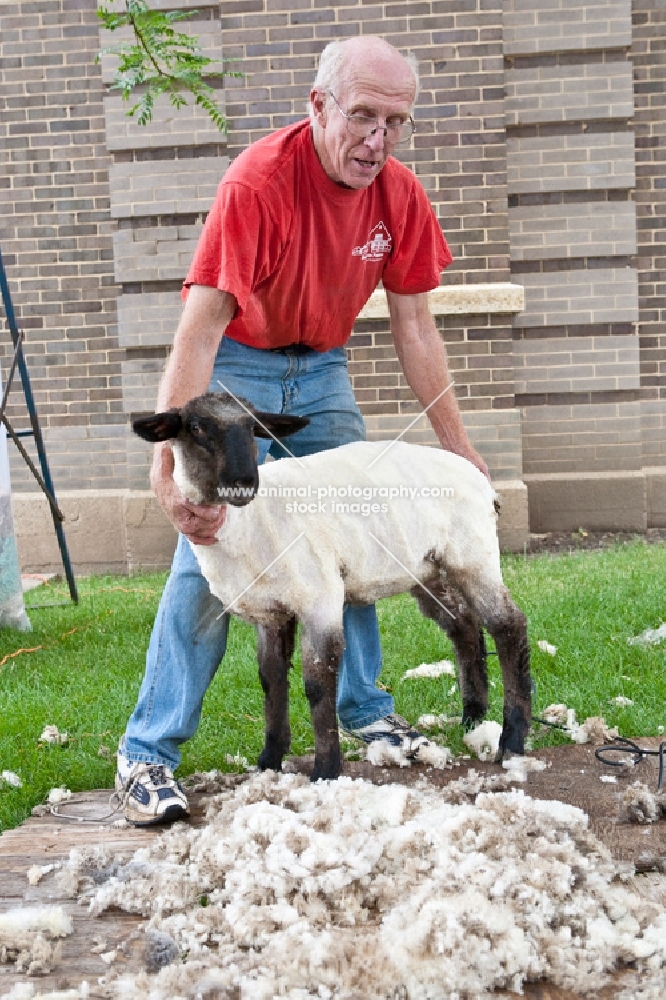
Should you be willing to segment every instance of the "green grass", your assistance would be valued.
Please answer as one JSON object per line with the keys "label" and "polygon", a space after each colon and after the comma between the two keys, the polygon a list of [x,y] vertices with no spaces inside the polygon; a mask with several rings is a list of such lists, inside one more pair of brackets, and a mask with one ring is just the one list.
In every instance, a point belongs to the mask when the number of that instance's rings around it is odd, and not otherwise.
{"label": "green grass", "polygon": [[[113,786],[114,750],[134,706],[143,671],[145,651],[165,574],[130,577],[104,577],[79,580],[80,605],[68,604],[65,584],[43,587],[28,594],[28,604],[61,599],[65,605],[30,611],[32,633],[0,630],[0,729],[0,769],[18,772],[24,787],[0,790],[0,828],[17,825],[53,786],[64,785],[75,791]],[[575,708],[579,719],[601,714],[624,735],[655,735],[666,722],[666,643],[652,647],[628,646],[626,639],[665,619],[666,546],[635,542],[610,550],[553,556],[503,557],[505,581],[529,619],[536,716],[553,701]],[[234,619],[227,655],[207,696],[201,725],[195,738],[184,747],[182,773],[215,768],[226,769],[225,754],[242,754],[253,764],[262,746],[262,697],[256,674],[254,629]],[[453,655],[450,645],[436,626],[419,615],[414,599],[403,596],[379,603],[385,662],[381,682],[395,694],[397,710],[414,722],[422,712],[460,714],[461,704],[451,678],[400,681],[405,669]],[[309,715],[299,676],[293,678],[291,708],[294,753],[303,754],[313,747]],[[491,683],[490,718],[501,721],[502,688],[496,656],[489,660]],[[66,746],[39,743],[43,727],[50,724],[71,735]],[[463,751],[461,727],[450,727],[442,740],[456,752]],[[537,648],[539,638],[558,646],[555,658]],[[621,694],[633,700],[635,705],[621,709],[611,700]],[[563,742],[562,735],[550,732],[543,742]]]}

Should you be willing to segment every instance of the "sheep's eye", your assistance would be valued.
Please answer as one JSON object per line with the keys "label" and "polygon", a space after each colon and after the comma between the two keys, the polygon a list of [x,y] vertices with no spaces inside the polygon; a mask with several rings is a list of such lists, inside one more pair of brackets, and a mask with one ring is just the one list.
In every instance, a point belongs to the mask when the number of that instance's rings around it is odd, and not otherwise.
{"label": "sheep's eye", "polygon": [[190,433],[194,439],[198,443],[202,443],[206,440],[206,435],[204,430],[198,422],[194,421],[190,423],[189,429]]}

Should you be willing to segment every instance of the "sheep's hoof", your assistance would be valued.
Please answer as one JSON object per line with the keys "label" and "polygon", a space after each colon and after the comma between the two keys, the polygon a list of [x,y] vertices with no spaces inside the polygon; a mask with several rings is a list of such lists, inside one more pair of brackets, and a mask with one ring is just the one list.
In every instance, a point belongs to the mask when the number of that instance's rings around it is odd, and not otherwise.
{"label": "sheep's hoof", "polygon": [[339,749],[332,749],[327,755],[323,756],[316,755],[314,766],[311,776],[311,781],[314,782],[318,780],[336,780],[340,775],[342,771],[342,758]]}
{"label": "sheep's hoof", "polygon": [[282,771],[282,766],[283,754],[264,748],[259,756],[258,761],[258,767],[260,771],[271,770],[278,772]]}
{"label": "sheep's hoof", "polygon": [[495,763],[500,764],[504,761],[509,760],[514,757],[520,757],[524,756],[524,752],[518,753],[501,747],[501,744],[498,752],[494,760]]}
{"label": "sheep's hoof", "polygon": [[503,727],[499,742],[499,748],[494,762],[499,763],[513,755],[523,756],[525,752],[525,737],[529,729],[529,720],[519,706],[515,706],[504,718]]}
{"label": "sheep's hoof", "polygon": [[504,730],[500,737],[498,752],[495,758],[495,763],[502,763],[503,760],[509,759],[514,756],[524,756],[525,751],[524,742],[524,737],[520,732],[513,730],[507,735]]}

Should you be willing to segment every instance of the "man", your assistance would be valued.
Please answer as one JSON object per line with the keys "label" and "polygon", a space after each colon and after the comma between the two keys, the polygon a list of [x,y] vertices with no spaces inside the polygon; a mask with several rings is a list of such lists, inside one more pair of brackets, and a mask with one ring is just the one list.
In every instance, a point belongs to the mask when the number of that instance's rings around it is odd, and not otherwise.
{"label": "man", "polygon": [[[365,437],[363,421],[350,388],[344,345],[361,308],[381,279],[387,294],[392,334],[405,377],[429,416],[442,446],[469,459],[487,475],[487,467],[468,441],[450,384],[445,351],[428,308],[427,296],[452,258],[424,190],[410,171],[390,156],[396,144],[411,137],[417,80],[412,64],[381,38],[367,37],[331,43],[324,51],[310,97],[310,120],[279,130],[242,152],[223,178],[186,279],[187,298],[158,396],[157,410],[178,406],[208,390],[233,392],[260,409],[308,416],[310,424],[288,440],[290,451],[298,457]],[[173,453],[167,443],[155,447],[150,483],[164,509],[181,534],[153,630],[139,699],[119,748],[117,784],[127,819],[140,826],[187,816],[187,800],[172,774],[180,761],[179,746],[196,732],[204,694],[225,652],[228,623],[202,577],[190,544],[211,545],[225,518],[225,507],[202,507],[186,501],[173,482]],[[349,607],[344,618],[346,649],[338,677],[337,708],[342,727],[368,742],[384,736],[413,755],[425,738],[393,712],[393,698],[375,685],[382,666],[375,607]],[[278,442],[258,441],[260,461],[285,455]]]}

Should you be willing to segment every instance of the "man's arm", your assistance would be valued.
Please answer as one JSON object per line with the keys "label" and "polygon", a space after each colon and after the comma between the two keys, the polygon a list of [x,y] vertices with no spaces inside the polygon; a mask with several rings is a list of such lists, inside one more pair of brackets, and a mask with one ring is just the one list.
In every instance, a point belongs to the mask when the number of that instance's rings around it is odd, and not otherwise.
{"label": "man's arm", "polygon": [[[217,349],[228,324],[233,317],[236,306],[235,298],[228,293],[206,286],[192,285],[175,335],[173,348],[160,384],[157,402],[157,412],[182,405],[208,390]],[[174,462],[172,449],[168,442],[156,444],[150,476],[151,485],[161,505],[176,528],[196,544],[213,544],[216,532],[225,521],[226,507],[194,505],[182,496],[173,479]]]}
{"label": "man's arm", "polygon": [[448,368],[446,351],[429,309],[427,293],[411,295],[400,295],[387,291],[392,336],[403,371],[408,383],[427,414],[443,448],[466,458],[476,466],[489,478],[488,468],[482,456],[473,448],[463,424],[453,388],[443,391],[452,381]]}

